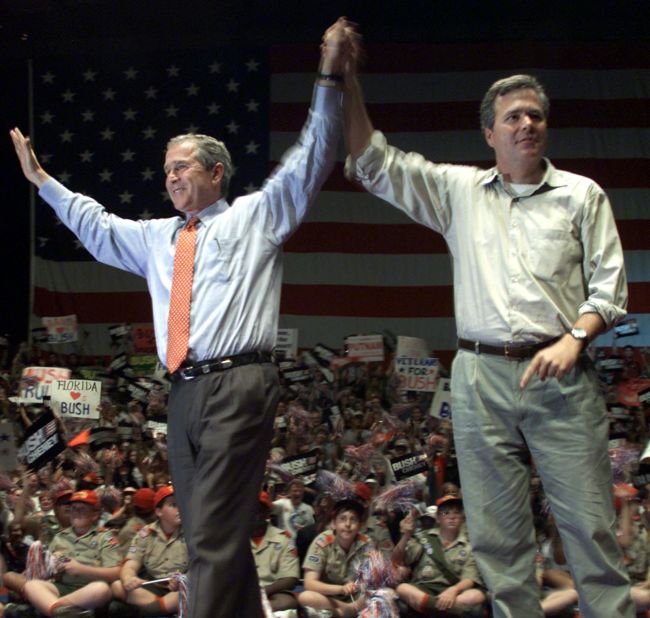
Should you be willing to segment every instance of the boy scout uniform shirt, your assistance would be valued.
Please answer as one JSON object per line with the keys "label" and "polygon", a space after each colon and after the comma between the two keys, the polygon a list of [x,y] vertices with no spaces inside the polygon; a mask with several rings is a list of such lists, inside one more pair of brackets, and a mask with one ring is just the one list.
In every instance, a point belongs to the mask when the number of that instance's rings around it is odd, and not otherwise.
{"label": "boy scout uniform shirt", "polygon": [[327,530],[318,535],[311,544],[303,563],[303,569],[317,572],[320,576],[320,581],[325,583],[341,585],[350,581],[355,578],[360,564],[366,557],[367,553],[374,548],[370,539],[364,534],[358,534],[355,540],[347,553],[343,550],[337,542],[335,533],[331,530]]}
{"label": "boy scout uniform shirt", "polygon": [[[72,528],[67,528],[55,535],[49,547],[50,553],[58,552],[69,558],[72,558],[83,564],[88,566],[108,568],[118,566],[122,561],[122,555],[119,549],[119,545],[113,531],[96,526],[83,535],[79,537]],[[80,576],[73,576],[63,572],[56,579],[65,584],[82,585],[95,580]]]}
{"label": "boy scout uniform shirt", "polygon": [[284,578],[300,578],[300,571],[297,551],[291,541],[291,534],[269,525],[259,545],[251,539],[251,546],[259,580],[262,585],[267,585]]}
{"label": "boy scout uniform shirt", "polygon": [[144,519],[138,516],[133,516],[128,519],[123,528],[118,532],[117,537],[121,549],[126,552],[130,546],[134,535],[144,527],[147,523]]}
{"label": "boy scout uniform shirt", "polygon": [[370,515],[367,520],[364,532],[370,538],[374,545],[383,555],[391,555],[395,546],[385,521],[378,517]]}
{"label": "boy scout uniform shirt", "polygon": [[185,540],[180,527],[168,538],[157,522],[143,528],[135,534],[126,556],[126,560],[136,560],[151,578],[156,579],[167,577],[176,572],[186,573],[188,569],[188,555]]}
{"label": "boy scout uniform shirt", "polygon": [[[413,569],[410,579],[410,583],[428,583],[449,586],[453,585],[441,571],[433,559],[429,556],[422,543],[414,536],[408,542],[406,547],[405,564]],[[461,580],[469,579],[478,585],[483,585],[479,571],[472,553],[468,538],[462,532],[450,545],[442,549],[449,569]],[[439,531],[434,529],[419,535],[427,538],[433,536],[439,536]]]}

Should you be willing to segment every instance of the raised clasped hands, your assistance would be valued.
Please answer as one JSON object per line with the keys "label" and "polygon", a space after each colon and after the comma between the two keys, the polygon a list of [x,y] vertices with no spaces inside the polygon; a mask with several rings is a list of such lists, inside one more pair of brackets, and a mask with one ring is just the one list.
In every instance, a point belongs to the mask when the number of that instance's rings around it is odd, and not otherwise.
{"label": "raised clasped hands", "polygon": [[326,30],[323,36],[321,46],[321,73],[342,75],[346,78],[355,71],[361,53],[360,36],[355,29],[355,25],[344,17],[340,17],[335,23]]}

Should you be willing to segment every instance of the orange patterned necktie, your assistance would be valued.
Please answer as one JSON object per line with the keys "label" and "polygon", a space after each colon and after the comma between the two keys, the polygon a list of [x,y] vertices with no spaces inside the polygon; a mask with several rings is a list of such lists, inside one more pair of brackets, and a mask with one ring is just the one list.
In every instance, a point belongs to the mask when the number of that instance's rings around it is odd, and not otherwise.
{"label": "orange patterned necktie", "polygon": [[175,252],[168,321],[167,360],[168,371],[172,373],[178,369],[187,356],[190,330],[190,311],[196,242],[196,227],[200,220],[195,215],[188,222],[181,231],[178,237]]}

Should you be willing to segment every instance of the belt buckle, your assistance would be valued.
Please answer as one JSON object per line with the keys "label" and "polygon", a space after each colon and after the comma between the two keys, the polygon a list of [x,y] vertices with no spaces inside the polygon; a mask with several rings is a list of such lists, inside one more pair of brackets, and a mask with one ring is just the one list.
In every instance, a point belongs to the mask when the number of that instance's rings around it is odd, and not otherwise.
{"label": "belt buckle", "polygon": [[221,370],[225,370],[230,368],[233,364],[233,360],[231,358],[228,358],[218,361],[218,365]]}
{"label": "belt buckle", "polygon": [[511,349],[509,344],[507,343],[505,343],[503,347],[504,355],[507,358],[509,358]]}
{"label": "belt buckle", "polygon": [[188,372],[190,371],[191,367],[187,367],[189,368],[179,368],[178,373],[183,380],[188,381],[193,380],[196,376],[189,373]]}

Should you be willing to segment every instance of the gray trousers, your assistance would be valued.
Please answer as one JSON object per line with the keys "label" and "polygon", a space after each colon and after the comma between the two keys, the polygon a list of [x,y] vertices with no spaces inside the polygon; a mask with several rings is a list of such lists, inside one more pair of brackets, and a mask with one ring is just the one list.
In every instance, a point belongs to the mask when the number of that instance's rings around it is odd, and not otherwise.
{"label": "gray trousers", "polygon": [[452,404],[453,426],[469,535],[479,568],[492,596],[492,607],[495,618],[541,618],[543,614],[539,602],[539,589],[535,580],[534,563],[536,548],[529,493],[530,473],[525,454],[530,450],[559,530],[580,600],[582,618],[633,618],[634,611],[621,552],[616,540],[610,464],[608,456],[608,419],[591,361],[583,356],[572,371],[560,381],[554,378],[542,382],[535,376],[523,392],[517,385],[530,361],[518,361],[460,350],[456,355],[452,371]]}
{"label": "gray trousers", "polygon": [[271,439],[275,411],[279,395],[277,367],[269,363],[247,365],[198,377],[193,380],[173,383],[168,408],[168,442],[170,467],[190,559],[189,574],[189,605],[191,618],[262,618],[262,611],[258,579],[250,547],[250,536],[257,510],[258,498]]}

